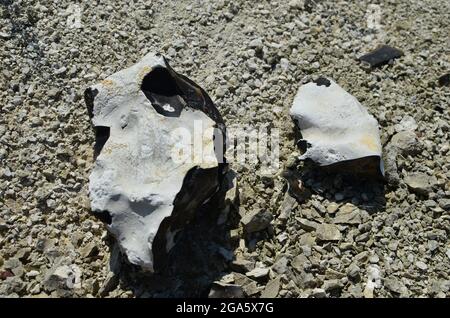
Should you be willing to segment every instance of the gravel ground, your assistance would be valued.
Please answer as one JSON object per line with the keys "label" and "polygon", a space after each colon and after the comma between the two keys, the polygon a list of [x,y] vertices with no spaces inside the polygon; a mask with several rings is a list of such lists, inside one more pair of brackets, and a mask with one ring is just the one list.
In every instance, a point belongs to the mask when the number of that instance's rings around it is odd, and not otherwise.
{"label": "gravel ground", "polygon": [[[438,85],[438,78],[449,72],[450,2],[433,0],[377,1],[381,14],[381,27],[368,25],[369,1],[211,1],[207,0],[149,1],[86,1],[80,4],[81,26],[72,18],[76,12],[70,1],[0,0],[0,111],[0,296],[144,297],[171,296],[207,296],[214,280],[213,294],[230,287],[223,283],[238,285],[235,289],[251,297],[450,297],[450,216],[450,90]],[[89,173],[92,166],[94,136],[83,99],[84,89],[138,60],[148,51],[159,51],[169,59],[173,68],[201,85],[212,97],[229,126],[267,126],[280,129],[280,169],[272,176],[265,175],[258,166],[231,166],[238,174],[241,204],[222,230],[212,233],[200,225],[209,219],[201,218],[198,227],[188,228],[186,237],[177,248],[174,264],[168,272],[153,276],[143,273],[125,262],[101,223],[90,214],[87,190]],[[330,77],[356,97],[379,120],[389,182],[385,185],[377,180],[363,181],[305,166],[295,161],[294,126],[288,112],[299,85],[322,75]],[[404,56],[381,68],[366,70],[356,59],[381,44],[388,44],[404,51]],[[312,192],[312,197],[299,204],[286,193],[286,182],[281,174],[287,167],[290,174],[298,174]],[[263,228],[249,235],[242,228],[258,221]],[[185,253],[195,249],[192,260]]]}

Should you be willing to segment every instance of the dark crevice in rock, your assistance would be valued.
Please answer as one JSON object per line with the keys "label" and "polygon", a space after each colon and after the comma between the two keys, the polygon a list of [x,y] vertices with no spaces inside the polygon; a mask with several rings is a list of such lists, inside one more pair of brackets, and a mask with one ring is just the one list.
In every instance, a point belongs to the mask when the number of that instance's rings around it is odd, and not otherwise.
{"label": "dark crevice in rock", "polygon": [[182,94],[182,96],[188,107],[199,110],[203,112],[215,122],[216,122],[220,129],[225,131],[224,122],[222,117],[217,109],[215,105],[204,89],[199,86],[194,82],[185,76],[177,73],[173,70],[169,64],[166,59],[164,59],[167,69],[175,80],[178,87]]}
{"label": "dark crevice in rock", "polygon": [[108,139],[110,135],[110,127],[100,126],[96,126],[94,127],[95,133],[95,137],[94,154],[94,158],[97,158]]}
{"label": "dark crevice in rock", "polygon": [[181,97],[181,93],[175,80],[166,68],[158,67],[153,70],[145,76],[141,84],[141,88],[146,97],[149,99],[152,105],[159,114],[168,117],[179,117],[184,106],[185,102]]}
{"label": "dark crevice in rock", "polygon": [[85,102],[87,109],[89,117],[89,118],[93,118],[94,100],[98,93],[98,91],[97,89],[93,89],[89,87],[85,90],[84,95]]}
{"label": "dark crevice in rock", "polygon": [[327,79],[323,77],[319,77],[318,79],[313,81],[318,86],[324,86],[329,87],[331,84],[331,82]]}

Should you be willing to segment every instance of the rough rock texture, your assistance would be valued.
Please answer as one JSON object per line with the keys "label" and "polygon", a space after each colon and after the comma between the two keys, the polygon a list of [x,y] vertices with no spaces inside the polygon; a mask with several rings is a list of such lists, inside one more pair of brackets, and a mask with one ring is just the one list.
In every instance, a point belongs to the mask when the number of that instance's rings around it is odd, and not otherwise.
{"label": "rough rock texture", "polygon": [[175,237],[185,224],[192,220],[200,205],[211,197],[218,189],[223,168],[224,126],[223,120],[209,97],[202,89],[188,79],[174,72],[161,54],[149,53],[135,65],[114,74],[86,90],[85,97],[97,137],[96,149],[99,153],[90,177],[89,190],[92,210],[106,220],[108,228],[115,237],[130,262],[151,271],[165,263],[161,258],[170,251],[176,242]]}
{"label": "rough rock texture", "polygon": [[381,144],[377,120],[359,103],[357,99],[348,93],[331,79],[319,78],[318,80],[301,86],[294,99],[290,113],[300,130],[302,138],[299,142],[307,145],[305,153],[299,157],[303,160],[308,158],[321,165],[325,166],[346,161],[371,157],[377,158],[379,165],[379,173],[384,174],[383,169],[380,165],[381,155]]}

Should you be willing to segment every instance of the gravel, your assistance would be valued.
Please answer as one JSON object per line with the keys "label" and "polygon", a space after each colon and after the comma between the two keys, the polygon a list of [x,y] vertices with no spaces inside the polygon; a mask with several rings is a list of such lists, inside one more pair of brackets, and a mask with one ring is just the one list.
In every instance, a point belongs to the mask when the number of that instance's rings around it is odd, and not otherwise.
{"label": "gravel", "polygon": [[[263,1],[256,4],[248,1],[103,1],[99,3],[84,2],[79,6],[81,17],[79,25],[76,18],[77,7],[70,1],[1,1],[0,10],[0,212],[0,297],[172,297],[220,295],[262,297],[450,297],[449,201],[450,197],[450,93],[444,80],[438,80],[450,70],[448,38],[450,31],[450,7],[448,1],[386,1],[379,5],[382,19],[379,26],[368,26],[366,13],[370,2],[302,1]],[[176,71],[189,77],[205,89],[217,105],[228,126],[267,126],[280,131],[280,168],[273,174],[267,175],[260,166],[231,164],[238,175],[240,197],[239,214],[230,212],[230,220],[217,230],[206,217],[186,232],[186,237],[175,250],[173,265],[166,274],[150,275],[126,263],[102,223],[90,214],[87,191],[88,177],[92,167],[94,135],[83,98],[85,88],[134,63],[149,51],[158,51],[166,56]],[[295,144],[294,124],[287,113],[299,85],[327,75],[359,100],[379,122],[388,182],[384,184],[376,180],[360,180],[310,167],[294,160],[300,153]],[[382,66],[368,70],[357,59],[383,43],[402,50],[404,55]],[[313,195],[300,202],[289,196],[282,172],[287,169],[298,172],[304,185]]]}

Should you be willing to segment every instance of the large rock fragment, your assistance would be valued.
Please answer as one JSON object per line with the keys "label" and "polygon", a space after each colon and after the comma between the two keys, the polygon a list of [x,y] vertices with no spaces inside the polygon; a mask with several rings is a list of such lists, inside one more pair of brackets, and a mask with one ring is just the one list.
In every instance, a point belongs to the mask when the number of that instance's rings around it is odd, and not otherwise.
{"label": "large rock fragment", "polygon": [[[358,159],[361,171],[367,172],[371,170],[378,174],[383,174],[383,168],[381,158],[381,144],[377,121],[355,98],[330,79],[320,78],[319,80],[300,86],[290,110],[291,117],[296,121],[302,136],[299,146],[307,150],[300,156],[300,160],[310,159],[322,166],[342,163]],[[356,172],[357,165],[353,165],[352,169]]]}
{"label": "large rock fragment", "polygon": [[147,54],[139,63],[114,74],[86,91],[85,98],[96,134],[95,156],[96,161],[90,177],[89,191],[92,211],[107,223],[107,228],[116,238],[120,247],[130,262],[151,271],[163,267],[168,253],[175,243],[177,235],[194,216],[199,207],[216,192],[220,184],[225,165],[223,156],[224,134],[225,130],[222,118],[211,100],[204,90],[187,78],[175,72],[161,54]]}

